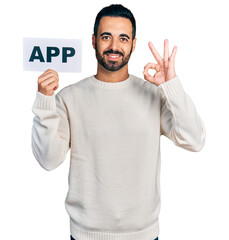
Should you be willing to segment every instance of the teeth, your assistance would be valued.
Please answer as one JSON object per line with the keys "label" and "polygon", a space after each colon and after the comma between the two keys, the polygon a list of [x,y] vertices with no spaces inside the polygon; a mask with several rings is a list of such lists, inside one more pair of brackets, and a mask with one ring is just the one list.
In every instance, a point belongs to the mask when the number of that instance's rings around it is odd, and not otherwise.
{"label": "teeth", "polygon": [[118,55],[108,55],[109,57],[114,58],[118,58],[120,56]]}

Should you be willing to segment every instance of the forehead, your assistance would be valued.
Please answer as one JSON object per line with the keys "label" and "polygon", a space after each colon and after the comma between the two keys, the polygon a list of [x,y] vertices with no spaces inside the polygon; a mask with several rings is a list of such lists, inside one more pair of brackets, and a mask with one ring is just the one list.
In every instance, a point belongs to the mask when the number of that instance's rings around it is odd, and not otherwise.
{"label": "forehead", "polygon": [[106,17],[102,17],[102,20],[101,18],[100,23],[98,29],[98,33],[107,32],[109,32],[113,34],[126,33],[131,34],[132,32],[132,25],[130,20],[126,18],[122,17],[118,17],[104,16]]}

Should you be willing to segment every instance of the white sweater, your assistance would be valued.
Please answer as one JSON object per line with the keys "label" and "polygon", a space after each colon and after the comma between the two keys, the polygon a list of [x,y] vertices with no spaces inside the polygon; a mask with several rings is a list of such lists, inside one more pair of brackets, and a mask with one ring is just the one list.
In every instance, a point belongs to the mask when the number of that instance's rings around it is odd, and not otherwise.
{"label": "white sweater", "polygon": [[66,197],[65,205],[70,218],[70,233],[76,240],[152,240],[159,235],[160,189],[160,136],[164,135],[173,141],[175,145],[191,151],[201,151],[205,141],[205,127],[190,98],[184,91],[178,76],[158,86],[130,74],[126,80],[114,83],[98,80],[93,75],[63,88],[56,95],[46,96],[37,91],[35,100],[32,110],[35,115],[32,128],[32,152],[39,163],[45,170],[52,170],[59,166],[65,159],[67,151],[71,148],[69,178],[69,190]]}

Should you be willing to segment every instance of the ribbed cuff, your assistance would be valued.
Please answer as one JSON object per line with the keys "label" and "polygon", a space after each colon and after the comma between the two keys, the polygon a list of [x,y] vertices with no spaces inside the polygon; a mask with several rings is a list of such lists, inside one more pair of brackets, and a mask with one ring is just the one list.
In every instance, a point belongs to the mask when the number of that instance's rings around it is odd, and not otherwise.
{"label": "ribbed cuff", "polygon": [[40,109],[47,110],[53,110],[57,107],[56,106],[55,94],[51,95],[53,96],[48,96],[43,94],[38,91],[36,93],[36,97],[33,107]]}
{"label": "ribbed cuff", "polygon": [[175,77],[171,79],[166,82],[159,85],[158,88],[163,91],[162,96],[162,98],[164,98],[166,94],[168,98],[172,98],[177,97],[182,93],[184,92],[183,87],[178,76]]}

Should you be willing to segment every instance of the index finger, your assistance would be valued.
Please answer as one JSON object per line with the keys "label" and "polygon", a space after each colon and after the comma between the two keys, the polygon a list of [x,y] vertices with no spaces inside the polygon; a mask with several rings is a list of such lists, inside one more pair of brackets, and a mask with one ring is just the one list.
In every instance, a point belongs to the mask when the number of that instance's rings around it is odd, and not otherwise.
{"label": "index finger", "polygon": [[155,58],[158,63],[161,63],[162,59],[162,58],[157,51],[152,43],[153,42],[149,42],[148,44],[151,51]]}
{"label": "index finger", "polygon": [[42,77],[50,73],[51,73],[55,74],[58,78],[58,73],[54,70],[52,69],[47,69],[44,73],[39,76]]}

